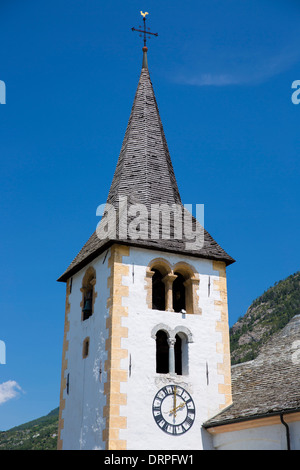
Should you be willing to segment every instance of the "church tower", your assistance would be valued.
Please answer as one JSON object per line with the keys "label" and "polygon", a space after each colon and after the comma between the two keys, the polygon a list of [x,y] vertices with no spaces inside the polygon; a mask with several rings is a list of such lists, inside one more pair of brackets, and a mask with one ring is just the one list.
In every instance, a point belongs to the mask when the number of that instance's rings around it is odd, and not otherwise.
{"label": "church tower", "polygon": [[[184,450],[205,448],[202,424],[231,403],[231,382],[226,277],[226,267],[234,261],[204,229],[200,246],[187,243],[186,231],[182,234],[178,221],[184,220],[185,211],[182,204],[148,69],[147,49],[144,45],[142,69],[128,124],[101,223],[58,281],[66,282],[65,322],[61,382],[58,449],[117,449]],[[192,228],[198,223],[192,218]]]}

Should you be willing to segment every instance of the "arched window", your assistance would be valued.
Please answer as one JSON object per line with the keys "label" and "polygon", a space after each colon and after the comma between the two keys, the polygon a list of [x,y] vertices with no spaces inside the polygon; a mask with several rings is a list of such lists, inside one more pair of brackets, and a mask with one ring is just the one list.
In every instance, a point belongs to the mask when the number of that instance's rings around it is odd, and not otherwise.
{"label": "arched window", "polygon": [[162,330],[158,330],[156,334],[156,372],[159,373],[168,373],[169,371],[169,352],[168,337],[166,332]]}
{"label": "arched window", "polygon": [[182,342],[181,338],[177,333],[175,337],[176,340],[174,349],[175,359],[175,373],[178,375],[182,375]]}
{"label": "arched window", "polygon": [[171,288],[170,281],[169,277],[171,273],[171,267],[167,260],[160,258],[154,258],[149,264],[146,269],[145,286],[147,292],[147,296],[146,300],[147,302],[148,308],[157,310],[166,311],[172,311],[172,297],[170,301]]}
{"label": "arched window", "polygon": [[188,314],[201,314],[201,309],[199,306],[199,276],[196,272],[194,268],[190,265],[184,262],[179,262],[173,267],[176,278],[173,283],[173,308],[175,312],[179,312],[184,311]]}
{"label": "arched window", "polygon": [[83,313],[83,320],[87,320],[92,314],[93,295],[93,287],[88,287],[84,296],[84,306],[82,311]]}
{"label": "arched window", "polygon": [[173,308],[175,312],[181,312],[182,310],[186,311],[186,298],[185,289],[186,289],[184,284],[185,280],[184,276],[178,272],[173,273],[177,276],[173,283]]}
{"label": "arched window", "polygon": [[162,374],[189,375],[189,343],[193,342],[192,334],[189,329],[184,326],[178,326],[173,329],[162,323],[154,327],[150,336],[156,341],[156,372]]}
{"label": "arched window", "polygon": [[192,314],[201,314],[201,309],[199,305],[199,285],[200,279],[199,275],[191,265],[182,261],[178,262],[173,266],[166,260],[162,258],[156,258],[150,262],[146,269],[145,286],[147,293],[146,301],[149,309],[162,310],[172,312]]}
{"label": "arched window", "polygon": [[151,270],[155,273],[154,274],[152,278],[152,308],[158,310],[165,310],[165,285],[162,279],[164,277],[158,269],[153,269]]}
{"label": "arched window", "polygon": [[95,299],[97,295],[95,292],[94,287],[96,283],[96,274],[94,268],[89,267],[85,274],[82,282],[82,286],[81,290],[83,295],[81,304],[82,310],[82,321],[87,320],[93,313],[94,309],[94,305]]}

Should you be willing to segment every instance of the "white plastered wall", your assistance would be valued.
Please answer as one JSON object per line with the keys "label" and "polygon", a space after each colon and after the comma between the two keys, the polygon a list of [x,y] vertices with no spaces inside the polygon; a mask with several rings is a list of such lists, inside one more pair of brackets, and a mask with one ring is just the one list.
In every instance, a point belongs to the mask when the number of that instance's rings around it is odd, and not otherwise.
{"label": "white plastered wall", "polygon": [[[128,338],[122,338],[122,348],[128,349],[128,358],[123,360],[121,365],[123,369],[128,371],[128,381],[121,384],[121,392],[127,394],[127,406],[121,406],[121,416],[127,416],[127,429],[120,430],[120,438],[126,440],[128,449],[202,449],[211,440],[201,428],[202,423],[219,411],[221,405],[225,403],[225,396],[220,394],[218,388],[224,381],[223,375],[218,374],[217,364],[223,362],[222,354],[217,353],[217,343],[222,343],[222,334],[216,331],[216,322],[220,320],[220,310],[215,308],[215,301],[220,299],[220,293],[214,287],[214,281],[219,279],[219,272],[213,270],[213,261],[135,248],[131,248],[129,257],[123,257],[123,263],[129,265],[129,276],[123,276],[123,285],[129,286],[129,297],[123,299],[123,306],[128,307],[128,317],[123,318],[122,326],[128,327]],[[200,276],[199,306],[202,310],[202,315],[185,314],[152,310],[147,307],[145,282],[146,268],[154,258],[163,258],[173,265],[181,261],[191,264]],[[191,429],[181,436],[170,436],[159,429],[152,416],[152,402],[157,391],[167,383],[181,383],[193,397],[196,408],[196,419]],[[156,373],[156,345],[151,333],[154,327],[161,323],[166,325],[171,329],[180,326],[190,329],[194,341],[188,344],[189,374],[184,376],[173,376]],[[207,441],[203,444],[202,435],[206,435]],[[132,370],[129,377],[129,364]],[[210,296],[209,293],[209,277],[210,279]]]}
{"label": "white plastered wall", "polygon": [[[259,419],[257,427],[253,428],[220,433],[213,436],[213,446],[215,450],[287,450],[287,441],[286,428],[281,424],[276,424],[268,426],[259,426]],[[291,450],[300,450],[300,421],[297,422],[289,423],[290,441]]]}
{"label": "white plastered wall", "polygon": [[[217,365],[223,361],[222,354],[217,352],[217,343],[222,343],[222,334],[216,331],[216,322],[220,320],[220,310],[215,307],[215,301],[220,299],[220,293],[214,286],[214,281],[219,279],[219,272],[214,270],[212,261],[130,247],[130,256],[123,256],[123,263],[129,266],[129,276],[123,276],[123,285],[129,286],[129,296],[122,299],[123,306],[128,308],[128,317],[123,317],[121,325],[128,328],[128,338],[122,338],[121,347],[128,350],[128,357],[122,361],[121,366],[127,373],[127,382],[122,382],[120,393],[127,393],[127,406],[120,406],[120,415],[127,417],[127,429],[120,429],[120,439],[127,440],[127,449],[199,449],[211,447],[211,438],[201,427],[202,423],[218,412],[225,399],[217,387],[225,381],[223,375],[218,374]],[[70,346],[66,352],[67,366],[65,378],[69,372],[69,396],[64,389],[65,408],[62,414],[64,425],[61,435],[63,442],[63,449],[105,449],[105,444],[102,439],[102,432],[106,424],[103,415],[103,408],[106,404],[104,393],[104,384],[106,380],[104,365],[107,358],[105,342],[108,337],[106,326],[108,310],[106,305],[110,292],[107,286],[107,280],[110,275],[108,264],[110,253],[104,253],[75,275],[72,280],[72,291],[69,296],[70,308],[69,318],[70,328],[67,337]],[[173,266],[181,260],[191,265],[200,276],[198,297],[202,315],[197,315],[158,311],[149,309],[146,300],[146,268],[154,258],[163,258]],[[191,429],[182,436],[170,436],[159,429],[152,416],[152,402],[157,391],[167,383],[181,384],[192,395],[196,408],[196,419]],[[155,340],[151,335],[153,328],[162,322],[171,329],[181,326],[189,329],[194,341],[188,344],[188,375],[174,376],[155,373],[156,347]],[[82,279],[89,266],[93,266],[96,272],[96,277],[94,314],[86,321],[81,321]],[[89,354],[87,358],[82,358],[82,345],[86,337],[90,338]]]}
{"label": "white plastered wall", "polygon": [[[110,254],[104,253],[72,277],[72,291],[69,296],[70,308],[69,318],[70,328],[67,337],[69,344],[66,354],[67,366],[65,379],[69,373],[69,394],[64,389],[65,408],[62,413],[64,424],[61,435],[63,442],[63,449],[105,449],[105,444],[102,439],[102,431],[105,427],[105,419],[103,419],[103,407],[107,403],[104,394],[104,384],[106,380],[106,374],[104,370],[104,364],[107,357],[107,351],[105,351],[105,342],[107,338],[106,320],[108,313],[106,305],[109,294],[107,286],[107,279],[110,274],[107,263]],[[80,305],[82,299],[82,294],[81,290],[83,277],[86,271],[91,265],[96,271],[95,291],[96,295],[93,315],[85,321],[81,321],[82,309]],[[83,342],[86,337],[90,337],[89,346],[89,354],[87,358],[82,357]]]}

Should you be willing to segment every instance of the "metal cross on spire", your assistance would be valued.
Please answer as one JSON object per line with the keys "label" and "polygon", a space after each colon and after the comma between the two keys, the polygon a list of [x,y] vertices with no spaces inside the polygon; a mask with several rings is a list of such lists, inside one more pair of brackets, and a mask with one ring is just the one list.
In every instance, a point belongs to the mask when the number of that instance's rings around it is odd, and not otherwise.
{"label": "metal cross on spire", "polygon": [[[143,17],[144,27],[144,29],[137,29],[133,27],[132,28],[131,27],[132,31],[136,31],[142,33],[143,33],[144,39],[144,48],[148,47],[146,46],[147,34],[149,39],[150,37],[150,35],[157,36],[158,36],[158,33],[154,33],[150,32],[150,28],[146,28],[146,16],[150,13],[146,12],[145,13],[141,11],[142,12],[140,12]],[[142,37],[142,34],[140,34],[140,37]],[[138,27],[141,28],[141,26]]]}

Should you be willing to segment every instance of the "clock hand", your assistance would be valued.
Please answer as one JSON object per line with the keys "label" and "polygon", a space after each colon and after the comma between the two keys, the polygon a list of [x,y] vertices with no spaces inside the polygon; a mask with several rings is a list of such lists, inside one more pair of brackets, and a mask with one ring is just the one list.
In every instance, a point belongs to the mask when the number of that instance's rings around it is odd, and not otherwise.
{"label": "clock hand", "polygon": [[[163,412],[165,413],[163,414],[172,414],[178,410],[179,409],[184,407],[185,405],[185,403],[181,403],[181,404],[171,410]],[[175,415],[176,417],[176,414]]]}
{"label": "clock hand", "polygon": [[174,399],[173,404],[175,410],[176,408],[176,386],[174,386]]}
{"label": "clock hand", "polygon": [[[179,409],[184,407],[185,405],[185,403],[182,403],[176,407],[168,412],[171,414],[175,412]],[[176,412],[175,415],[176,417]]]}

